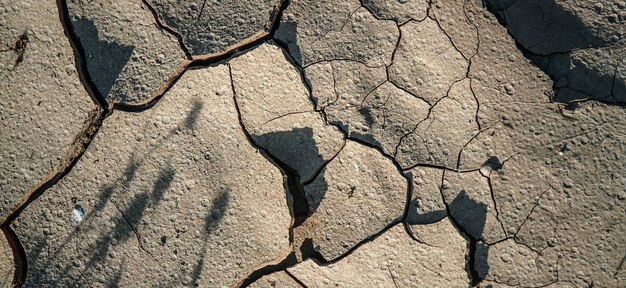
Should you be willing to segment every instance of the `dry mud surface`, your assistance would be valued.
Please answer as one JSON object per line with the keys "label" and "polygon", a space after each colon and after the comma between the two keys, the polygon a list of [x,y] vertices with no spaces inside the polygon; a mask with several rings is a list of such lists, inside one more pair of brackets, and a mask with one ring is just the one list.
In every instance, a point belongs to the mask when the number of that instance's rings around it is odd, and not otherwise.
{"label": "dry mud surface", "polygon": [[108,0],[0,1],[0,229],[0,287],[626,287],[626,2],[609,0],[383,0],[310,1],[292,0],[237,1]]}

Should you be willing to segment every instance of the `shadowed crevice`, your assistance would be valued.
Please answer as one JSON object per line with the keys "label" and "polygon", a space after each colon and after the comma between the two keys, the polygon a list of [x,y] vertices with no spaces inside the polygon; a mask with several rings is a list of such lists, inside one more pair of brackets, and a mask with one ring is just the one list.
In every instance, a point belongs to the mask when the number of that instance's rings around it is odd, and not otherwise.
{"label": "shadowed crevice", "polygon": [[76,70],[80,80],[86,92],[90,95],[94,102],[99,104],[107,113],[109,109],[109,105],[105,98],[106,95],[101,94],[90,74],[87,65],[85,50],[82,45],[76,33],[72,27],[72,23],[70,18],[66,0],[56,0],[60,21],[63,27],[64,32],[69,41],[73,51]]}
{"label": "shadowed crevice", "polygon": [[[612,27],[603,27],[601,21],[598,27],[588,26],[580,16],[564,8],[563,4],[552,0],[506,1],[484,0],[485,6],[507,30],[509,34],[515,41],[517,47],[523,54],[553,80],[553,95],[551,101],[563,103],[569,103],[594,100],[604,103],[623,106],[626,102],[626,79],[619,77],[619,68],[623,66],[626,55],[626,44],[616,35],[610,35]],[[619,25],[610,17],[606,17],[608,25]],[[596,9],[590,15],[602,17],[600,9]]]}
{"label": "shadowed crevice", "polygon": [[12,282],[13,287],[21,287],[25,282],[27,274],[28,266],[26,254],[24,248],[15,232],[8,226],[2,226],[0,228],[6,238],[8,244],[11,249],[14,263],[14,269],[15,269]]}
{"label": "shadowed crevice", "polygon": [[74,35],[79,35],[77,39],[80,44],[84,54],[91,60],[86,62],[87,74],[93,82],[101,95],[106,99],[111,92],[114,85],[122,71],[130,59],[131,55],[133,54],[134,46],[128,46],[118,43],[105,40],[101,40],[98,29],[90,19],[72,17],[71,21],[71,25]]}
{"label": "shadowed crevice", "polygon": [[[441,177],[440,192],[448,217],[459,232],[468,241],[468,253],[466,257],[466,270],[470,279],[470,283],[472,287],[478,286],[485,278],[489,270],[489,266],[487,260],[488,250],[488,246],[482,243],[482,236],[487,214],[487,205],[478,202],[470,198],[464,190],[457,194],[451,202],[446,201],[445,195],[443,191],[446,171],[444,170]],[[478,247],[485,248],[479,250]],[[479,246],[483,244],[485,247]]]}
{"label": "shadowed crevice", "polygon": [[56,165],[52,172],[43,179],[31,190],[25,194],[11,212],[2,222],[1,227],[10,225],[28,205],[34,201],[40,196],[49,188],[56,184],[62,178],[67,175],[78,161],[89,145],[94,138],[97,132],[100,128],[105,117],[105,109],[98,107],[90,111],[86,121],[84,123],[82,128],[73,141],[60,163]]}

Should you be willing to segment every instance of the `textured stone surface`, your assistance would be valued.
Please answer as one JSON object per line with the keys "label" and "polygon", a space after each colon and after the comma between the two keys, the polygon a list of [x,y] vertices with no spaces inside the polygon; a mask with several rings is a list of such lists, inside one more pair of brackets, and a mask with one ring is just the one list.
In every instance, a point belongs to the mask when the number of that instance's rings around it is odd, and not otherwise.
{"label": "textured stone surface", "polygon": [[569,0],[557,1],[547,0],[515,1],[509,5],[498,5],[500,1],[487,0],[486,2],[494,4],[503,12],[507,19],[507,27],[520,43],[535,53],[544,55],[559,52],[567,52],[574,49],[624,44],[624,35],[626,28],[622,25],[624,20],[624,3],[619,1],[593,0],[589,1]]}
{"label": "textured stone surface", "polygon": [[200,56],[214,54],[238,46],[242,43],[247,43],[268,33],[272,23],[277,14],[281,0],[245,1],[238,0],[218,1],[186,1],[162,0],[150,0],[160,19],[182,36],[183,42],[193,56]]}
{"label": "textured stone surface", "polygon": [[467,274],[462,267],[465,260],[465,240],[459,236],[448,220],[444,219],[436,223],[422,226],[416,226],[415,235],[422,243],[414,240],[409,237],[401,225],[397,225],[391,228],[384,234],[365,244],[341,261],[327,265],[319,265],[310,260],[288,269],[294,276],[308,287],[464,287],[468,281]]}
{"label": "textured stone surface", "polygon": [[304,187],[306,197],[313,215],[307,220],[313,228],[310,236],[313,240],[314,247],[328,260],[335,259],[353,247],[359,242],[375,234],[393,222],[401,218],[405,206],[407,187],[407,183],[393,164],[376,150],[349,140],[346,145],[336,158],[328,164],[314,181]]}
{"label": "textured stone surface", "polygon": [[551,251],[539,253],[530,249],[524,245],[518,244],[513,239],[509,239],[496,244],[490,245],[488,250],[483,248],[486,246],[479,246],[477,254],[481,264],[477,267],[480,274],[488,280],[490,280],[510,286],[543,286],[558,282],[558,278],[557,255]]}
{"label": "textured stone surface", "polygon": [[454,45],[463,55],[467,59],[471,59],[477,52],[479,44],[478,34],[479,32],[471,18],[476,10],[474,4],[464,0],[433,0],[429,12],[429,16],[439,24],[441,28],[452,40]]}
{"label": "textured stone surface", "polygon": [[[0,27],[1,50],[0,57],[0,218],[4,219],[27,191],[33,189],[62,159],[65,153],[70,149],[75,138],[89,114],[96,106],[84,89],[80,82],[74,63],[74,56],[70,45],[65,37],[54,3],[50,2],[22,1],[18,3],[2,1],[0,11],[1,18]],[[17,45],[17,41],[26,45]]]}
{"label": "textured stone surface", "polygon": [[[140,114],[116,112],[106,120],[98,135],[77,165],[59,184],[30,205],[12,225],[25,247],[29,261],[27,285],[74,285],[78,283],[107,286],[195,285],[224,286],[233,285],[259,266],[279,258],[289,247],[288,228],[291,222],[288,196],[284,190],[282,173],[249,144],[241,129],[234,105],[228,66],[222,65],[216,67],[189,71],[155,108]],[[84,210],[84,219],[79,223],[72,220],[73,210]]]}
{"label": "textured stone surface", "polygon": [[84,51],[88,73],[100,94],[110,103],[119,103],[137,105],[150,101],[154,96],[160,93],[167,82],[176,75],[177,70],[184,64],[185,56],[178,43],[176,37],[157,27],[155,18],[140,0],[108,0],[99,2],[89,1],[68,1],[67,6],[72,29],[76,35]]}
{"label": "textured stone surface", "polygon": [[623,69],[626,46],[625,3],[621,1],[594,0],[590,1],[570,0],[559,1],[551,0],[516,1],[507,5],[498,1],[487,1],[500,16],[507,19],[507,29],[524,48],[535,54],[533,60],[555,81],[555,91],[554,100],[565,103],[589,98],[613,102],[626,102],[626,74]]}
{"label": "textured stone surface", "polygon": [[367,94],[361,99],[348,98],[350,99],[341,98],[325,110],[329,118],[329,122],[338,124],[350,137],[364,141],[381,148],[387,154],[394,154],[396,149],[402,137],[412,131],[418,123],[426,118],[429,107],[428,103],[398,88],[389,82],[385,82]]}

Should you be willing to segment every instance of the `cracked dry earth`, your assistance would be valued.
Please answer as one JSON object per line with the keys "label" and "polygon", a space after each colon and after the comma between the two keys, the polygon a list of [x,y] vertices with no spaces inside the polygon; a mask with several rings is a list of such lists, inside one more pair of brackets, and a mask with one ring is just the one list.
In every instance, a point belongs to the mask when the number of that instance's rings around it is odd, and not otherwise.
{"label": "cracked dry earth", "polygon": [[363,0],[327,1],[276,0],[248,1],[100,0],[16,1],[0,0],[0,218],[3,237],[0,242],[0,287],[617,287],[626,287],[626,2],[610,0]]}

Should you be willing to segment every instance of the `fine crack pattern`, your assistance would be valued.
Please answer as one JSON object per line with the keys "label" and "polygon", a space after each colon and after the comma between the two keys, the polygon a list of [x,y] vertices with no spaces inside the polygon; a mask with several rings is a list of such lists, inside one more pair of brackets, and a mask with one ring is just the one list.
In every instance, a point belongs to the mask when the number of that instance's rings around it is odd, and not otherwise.
{"label": "fine crack pattern", "polygon": [[[576,202],[581,193],[592,194],[588,190],[601,189],[588,182],[572,184],[565,177],[580,166],[561,168],[562,161],[544,152],[556,146],[568,147],[567,143],[585,144],[594,141],[595,137],[605,137],[597,146],[611,145],[613,139],[605,133],[616,135],[619,130],[619,120],[598,123],[593,111],[605,109],[623,108],[623,100],[616,96],[622,80],[619,69],[623,61],[618,62],[610,67],[610,91],[607,97],[590,94],[575,87],[567,88],[588,97],[561,101],[553,97],[544,103],[540,100],[533,102],[524,98],[518,99],[514,98],[502,105],[501,101],[508,101],[491,97],[489,93],[500,93],[507,97],[520,94],[513,85],[498,83],[507,76],[491,75],[482,70],[491,52],[498,52],[499,47],[489,47],[492,43],[484,43],[485,39],[494,39],[487,28],[494,23],[494,17],[499,24],[498,28],[506,28],[508,33],[504,37],[517,46],[511,50],[533,61],[532,65],[525,62],[517,67],[528,70],[520,73],[532,74],[528,71],[547,74],[554,83],[547,87],[554,88],[557,97],[563,87],[556,87],[562,76],[556,72],[549,66],[558,57],[569,57],[574,60],[576,53],[608,48],[618,50],[624,48],[623,44],[608,45],[602,44],[545,53],[535,51],[536,47],[523,44],[523,35],[516,32],[515,23],[505,17],[512,6],[521,4],[515,1],[503,7],[486,0],[488,11],[483,11],[471,1],[462,1],[461,13],[455,16],[468,26],[463,30],[475,43],[470,56],[466,55],[465,40],[461,40],[454,29],[460,29],[449,22],[449,15],[444,15],[449,1],[428,1],[425,16],[421,19],[410,18],[403,21],[393,18],[377,16],[379,12],[370,5],[370,1],[360,0],[357,7],[348,11],[346,19],[341,19],[336,27],[321,31],[322,39],[339,35],[345,31],[364,29],[359,22],[363,20],[359,13],[366,13],[375,18],[375,22],[393,22],[399,35],[391,41],[395,43],[390,54],[390,62],[379,65],[374,65],[359,54],[354,54],[350,57],[325,58],[313,61],[303,61],[301,52],[294,49],[294,44],[286,41],[277,35],[281,25],[286,26],[294,15],[305,16],[289,10],[297,9],[296,5],[308,5],[293,1],[278,1],[278,10],[272,12],[270,25],[266,33],[247,39],[218,52],[205,55],[193,55],[190,48],[185,44],[184,36],[168,25],[160,16],[159,10],[149,0],[142,0],[141,4],[149,10],[157,27],[177,40],[180,47],[186,58],[180,67],[170,77],[163,86],[153,92],[151,98],[140,103],[111,102],[101,93],[87,68],[88,55],[74,29],[66,0],[57,2],[60,21],[74,54],[76,70],[84,89],[99,106],[90,112],[82,128],[61,160],[48,175],[29,191],[25,192],[21,199],[7,215],[1,225],[11,247],[15,264],[14,285],[21,286],[27,280],[28,260],[24,248],[17,237],[21,231],[16,233],[11,230],[12,224],[20,219],[20,215],[29,206],[67,175],[83,156],[103,124],[112,113],[131,112],[130,114],[137,114],[152,108],[174,87],[184,74],[191,70],[223,65],[227,66],[233,101],[233,108],[236,112],[240,128],[248,142],[261,155],[281,172],[292,221],[289,230],[289,250],[283,255],[276,255],[275,259],[256,268],[241,277],[241,281],[232,285],[243,287],[252,285],[261,279],[279,273],[300,287],[306,287],[311,279],[294,271],[308,260],[312,260],[320,267],[332,267],[336,264],[346,262],[351,257],[380,239],[385,238],[395,226],[401,224],[405,233],[412,241],[430,248],[440,247],[422,239],[407,218],[411,209],[414,209],[413,202],[429,191],[416,190],[416,172],[420,169],[431,169],[442,175],[435,184],[439,188],[435,192],[445,214],[456,230],[466,240],[465,255],[465,269],[470,286],[477,286],[484,282],[514,287],[545,287],[562,283],[569,283],[576,286],[583,283],[591,287],[595,285],[619,282],[608,282],[603,278],[599,280],[586,274],[578,278],[573,277],[567,265],[580,265],[559,243],[542,240],[543,235],[533,235],[533,229],[540,227],[542,219],[561,219],[560,212],[551,212],[564,203]],[[326,126],[336,128],[342,135],[343,144],[314,171],[311,179],[301,183],[301,172],[281,160],[280,156],[266,148],[255,139],[251,128],[246,127],[242,111],[245,100],[240,99],[241,89],[236,89],[231,61],[258,48],[264,45],[275,45],[283,52],[288,61],[299,74],[299,81],[306,89],[307,99]],[[402,214],[385,223],[384,227],[351,245],[337,257],[327,260],[313,238],[297,239],[297,229],[308,229],[306,225],[317,225],[318,212],[311,208],[312,203],[307,195],[306,187],[312,184],[319,178],[333,179],[323,173],[332,164],[343,161],[339,155],[345,152],[348,141],[366,149],[374,151],[391,164],[400,177],[406,181],[405,202]],[[445,95],[418,94],[416,89],[409,81],[398,77],[395,68],[402,61],[399,50],[403,44],[416,40],[409,37],[403,30],[412,25],[423,25],[430,21],[434,22],[439,31],[429,31],[433,33],[441,32],[445,36],[447,48],[437,52],[429,61],[438,61],[445,63],[452,61],[449,53],[461,56],[466,65],[460,78],[454,78],[443,86],[439,87]],[[469,136],[456,143],[433,144],[429,133],[441,133],[436,127],[436,120],[447,124],[448,119],[440,120],[434,117],[436,109],[442,109],[447,100],[460,107],[467,103],[453,96],[454,88],[467,81],[467,91],[471,98],[471,115]],[[500,272],[499,262],[495,262],[492,252],[510,242],[515,245],[528,250],[535,254],[534,261],[538,275],[545,272],[549,280],[535,284],[518,283],[514,280],[497,278]],[[552,112],[556,106],[562,115],[551,117],[567,124],[556,123],[571,128],[563,133],[551,130],[546,132],[547,137],[540,142],[529,144],[519,143],[507,144],[505,140],[514,142],[516,139],[508,139],[507,133],[512,133],[521,126],[530,125],[542,120],[518,120],[527,117],[540,117],[544,114],[521,111],[520,105],[539,103]],[[389,84],[394,89],[411,96],[427,106],[425,114],[416,121],[408,123],[407,130],[394,130],[394,123],[401,116],[396,116],[390,101],[391,97],[386,98],[381,105],[367,103],[378,96],[376,92],[382,89],[384,84]],[[377,135],[367,137],[354,133],[349,125],[335,119],[336,107],[343,109],[364,109],[382,113],[381,137],[399,135],[391,147],[384,147]],[[384,78],[367,89],[357,103],[339,106],[346,99],[359,97],[344,91],[344,82],[339,83],[342,63],[353,63],[369,69],[384,69]],[[543,177],[548,188],[537,191],[541,186],[538,182],[530,184],[511,182],[507,175],[513,169],[520,169],[519,158],[529,158],[529,165],[543,165],[556,167],[553,174],[546,173],[552,168],[542,168],[528,167],[535,175],[528,175],[529,181]],[[507,185],[519,185],[524,189],[533,190],[527,195],[529,204],[517,210],[519,220],[510,216],[510,204],[512,192],[503,191]],[[138,242],[139,250],[150,257],[156,263],[160,262],[157,257],[144,248],[142,235],[137,229],[137,223],[125,215],[125,211],[112,199],[108,199],[121,215]],[[463,186],[456,194],[450,194],[448,181],[450,177],[468,177],[481,183],[486,183],[487,201],[474,194],[483,187],[475,187],[462,181],[451,184]],[[313,71],[326,65],[330,68],[327,77],[331,97],[329,102],[319,102],[321,85]],[[413,145],[413,141],[424,148],[420,153],[429,155],[418,155],[432,160],[419,160],[404,161],[401,154],[406,153],[405,145]],[[13,69],[20,63],[24,62],[25,52],[30,38],[24,36],[10,49],[16,53]],[[619,281],[625,257],[622,250],[613,252],[611,265],[616,262],[609,278]],[[277,115],[261,123],[260,127],[266,127],[290,117],[302,117],[312,111],[296,111]],[[573,104],[583,106],[585,114],[576,120],[579,127],[569,124],[565,110]],[[610,202],[618,199],[616,203],[605,204],[618,214],[623,205],[623,196],[617,192],[613,195],[609,188],[602,187]],[[459,148],[451,153],[455,161],[448,163],[437,158],[443,146]],[[574,154],[573,162],[596,163],[596,169],[603,169],[607,163],[598,164],[599,160],[589,160],[578,150]],[[387,266],[384,272],[388,274],[394,287],[406,285],[405,279],[398,278],[393,270]],[[481,221],[473,219],[468,211],[474,209],[482,210]],[[553,235],[566,235],[556,223],[550,223]],[[195,17],[202,17],[207,5],[213,4],[203,1]],[[296,43],[296,49],[307,49],[310,43]],[[541,262],[544,257],[552,257],[556,255],[553,262],[546,264]],[[364,119],[370,122],[374,121],[370,112],[363,114]],[[503,110],[506,105],[517,105],[513,112]],[[618,223],[615,233],[618,242],[621,227]],[[512,56],[508,60],[516,65],[519,58]],[[347,199],[353,198],[355,189],[353,185]],[[497,228],[488,225],[492,215]],[[583,104],[598,105],[611,104],[589,108]],[[84,282],[88,284],[87,275],[81,273]],[[479,235],[473,230],[475,225],[479,225]],[[562,147],[560,157],[569,150]],[[490,77],[495,77],[497,84],[492,84]],[[607,168],[613,180],[613,172],[610,167]],[[423,264],[424,268],[435,274],[427,265]],[[516,87],[528,84],[520,81]],[[619,158],[615,158],[615,165],[619,166]],[[458,214],[462,209],[468,209],[464,213]],[[531,141],[530,134],[523,134]],[[572,187],[580,190],[571,192]],[[596,201],[590,195],[589,201]],[[588,273],[601,273],[594,270]],[[567,200],[558,200],[563,196]],[[617,109],[617,114],[624,111]],[[546,108],[536,108],[542,111]],[[582,123],[586,118],[588,123]],[[484,161],[486,154],[488,159]]]}

